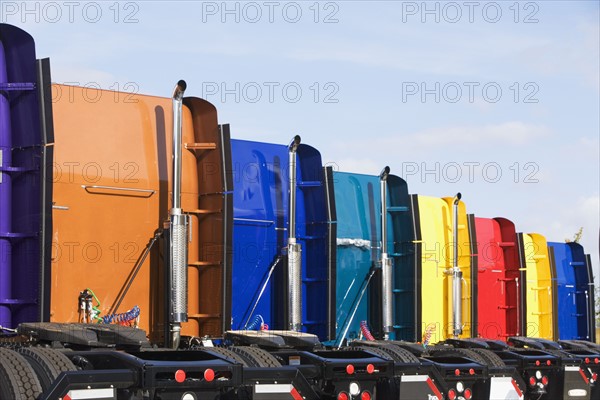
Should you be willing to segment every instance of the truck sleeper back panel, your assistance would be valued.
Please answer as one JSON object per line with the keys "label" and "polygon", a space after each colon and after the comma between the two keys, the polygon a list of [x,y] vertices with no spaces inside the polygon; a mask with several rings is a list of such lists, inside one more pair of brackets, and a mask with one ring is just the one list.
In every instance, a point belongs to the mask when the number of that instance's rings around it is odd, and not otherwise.
{"label": "truck sleeper back panel", "polygon": [[[150,333],[158,341],[164,329],[163,277],[161,256],[156,245],[133,279],[135,265],[142,252],[167,219],[171,201],[170,197],[172,116],[170,99],[137,95],[129,100],[121,93],[98,91],[96,102],[88,102],[83,88],[57,85],[53,89],[59,94],[54,106],[54,118],[56,130],[56,156],[54,166],[54,218],[52,267],[51,321],[76,322],[81,320],[77,304],[81,292],[89,288],[94,294],[95,319],[139,307],[139,325]],[[199,186],[205,192],[222,192],[222,163],[210,166],[218,184],[206,185],[207,171],[198,168],[203,155],[192,147],[204,138],[212,144],[207,148],[220,148],[221,143],[214,143],[216,119],[211,130],[204,130],[211,123],[201,124],[198,119],[211,119],[192,114],[189,106],[183,106],[183,141],[190,150],[183,153],[182,208],[191,215],[190,244],[188,257],[189,321],[183,325],[183,335],[217,334],[223,330],[220,289],[223,281],[216,282],[214,295],[198,290],[206,280],[205,274],[212,268],[222,268],[221,262],[203,260],[199,244],[204,239],[209,244],[211,239],[201,237],[200,232],[208,222],[202,220],[206,214],[222,212],[223,207],[215,209],[202,209],[199,200]],[[200,296],[214,298],[210,312],[202,308]],[[205,321],[217,321],[211,325]],[[215,257],[222,257],[219,251]]]}

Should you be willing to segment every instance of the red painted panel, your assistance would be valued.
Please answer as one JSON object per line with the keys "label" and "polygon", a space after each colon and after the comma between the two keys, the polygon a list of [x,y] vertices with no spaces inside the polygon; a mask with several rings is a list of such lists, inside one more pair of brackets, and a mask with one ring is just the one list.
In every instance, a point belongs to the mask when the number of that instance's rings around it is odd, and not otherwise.
{"label": "red painted panel", "polygon": [[514,279],[519,277],[518,255],[516,245],[516,234],[514,224],[509,220],[502,218],[475,218],[478,255],[478,314],[479,336],[487,338],[504,340],[509,336],[518,334],[517,325],[518,320],[517,309],[517,283]]}

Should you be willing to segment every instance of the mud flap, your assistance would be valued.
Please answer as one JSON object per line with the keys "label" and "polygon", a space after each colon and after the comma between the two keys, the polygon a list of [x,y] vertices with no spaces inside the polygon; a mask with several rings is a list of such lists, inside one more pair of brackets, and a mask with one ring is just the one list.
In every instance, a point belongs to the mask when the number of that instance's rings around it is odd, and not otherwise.
{"label": "mud flap", "polygon": [[573,365],[568,365],[564,367],[564,386],[563,395],[565,400],[578,399],[586,400],[590,399],[590,388],[589,379],[583,370],[579,366]]}
{"label": "mud flap", "polygon": [[519,387],[516,382],[513,378],[504,376],[505,377],[491,377],[490,394],[490,399],[522,400],[524,399],[524,395],[522,391]]}
{"label": "mud flap", "polygon": [[428,400],[441,400],[444,398],[442,394],[430,377],[427,375],[406,375],[401,377],[400,392],[400,399],[415,399],[427,397]]}

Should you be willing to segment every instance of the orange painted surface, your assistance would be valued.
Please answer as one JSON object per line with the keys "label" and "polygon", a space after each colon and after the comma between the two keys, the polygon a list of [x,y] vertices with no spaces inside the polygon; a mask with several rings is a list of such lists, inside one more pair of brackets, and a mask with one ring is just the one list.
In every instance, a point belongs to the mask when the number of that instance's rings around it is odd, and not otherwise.
{"label": "orange painted surface", "polygon": [[[53,107],[55,135],[53,237],[51,293],[51,322],[75,322],[79,321],[78,294],[88,287],[99,298],[101,317],[108,313],[127,281],[138,259],[157,229],[162,228],[171,206],[172,99],[138,95],[128,98],[122,93],[94,91],[97,101],[90,101],[91,94],[78,87],[54,86],[55,100]],[[158,241],[137,274],[117,312],[123,312],[137,305],[142,309],[138,325],[157,340],[163,326],[163,277],[161,256]],[[195,152],[183,150],[182,205],[184,210],[196,210],[199,206],[199,192],[198,160]],[[200,313],[199,268],[189,267],[189,314]],[[199,218],[192,215],[192,240],[189,250],[189,260],[200,260]],[[190,110],[184,106],[183,117],[184,143],[197,143]],[[198,319],[193,318],[183,326],[183,335],[202,335]]]}

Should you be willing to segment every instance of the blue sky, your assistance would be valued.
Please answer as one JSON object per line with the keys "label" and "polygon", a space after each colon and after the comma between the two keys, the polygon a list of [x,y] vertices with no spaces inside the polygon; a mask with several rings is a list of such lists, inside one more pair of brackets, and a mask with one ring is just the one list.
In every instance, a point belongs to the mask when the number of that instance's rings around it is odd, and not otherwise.
{"label": "blue sky", "polygon": [[550,241],[562,241],[584,226],[582,243],[598,268],[599,211],[600,83],[599,3],[595,1],[495,2],[393,2],[389,1],[227,2],[162,1],[140,2],[13,2],[2,0],[0,20],[28,30],[36,39],[38,56],[51,58],[54,82],[136,90],[146,94],[169,96],[176,80],[184,78],[188,84],[187,95],[204,96],[218,107],[221,122],[231,123],[233,137],[286,144],[295,133],[322,152],[323,160],[344,171],[377,174],[386,163],[395,174],[406,177],[411,192],[444,197],[461,191],[469,212],[485,217],[504,216],[514,221],[519,231],[543,233]]}

